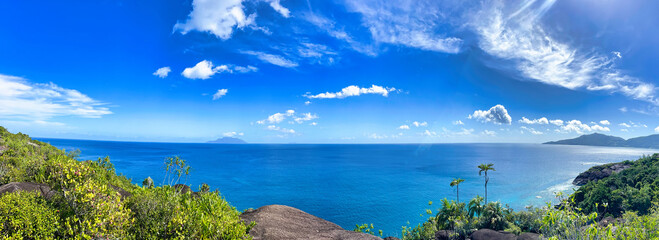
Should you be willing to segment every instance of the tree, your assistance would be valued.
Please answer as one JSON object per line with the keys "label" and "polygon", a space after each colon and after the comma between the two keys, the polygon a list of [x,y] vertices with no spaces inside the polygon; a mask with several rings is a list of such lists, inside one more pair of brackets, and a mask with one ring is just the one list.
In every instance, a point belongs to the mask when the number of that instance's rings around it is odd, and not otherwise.
{"label": "tree", "polygon": [[490,163],[488,164],[481,164],[477,167],[480,169],[479,172],[479,177],[484,171],[485,185],[485,203],[487,203],[487,185],[489,181],[489,177],[488,177],[487,173],[489,170],[494,171],[496,170],[493,167],[494,164]]}
{"label": "tree", "polygon": [[454,178],[452,182],[450,184],[451,187],[455,186],[456,188],[456,197],[458,204],[459,202],[459,184],[460,184],[466,180],[459,178]]}

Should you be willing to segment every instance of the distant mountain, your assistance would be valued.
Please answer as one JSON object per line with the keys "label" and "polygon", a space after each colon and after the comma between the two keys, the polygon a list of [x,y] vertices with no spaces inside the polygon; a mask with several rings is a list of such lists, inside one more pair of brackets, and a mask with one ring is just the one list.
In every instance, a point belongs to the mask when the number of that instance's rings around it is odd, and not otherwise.
{"label": "distant mountain", "polygon": [[577,145],[599,146],[620,147],[654,148],[659,148],[659,134],[651,135],[642,137],[632,138],[626,140],[622,138],[618,137],[601,134],[597,133],[592,133],[594,134],[584,135],[576,138],[556,141],[549,142],[543,143],[546,144]]}
{"label": "distant mountain", "polygon": [[212,143],[229,144],[244,144],[248,143],[243,140],[237,138],[229,137],[223,137],[213,141],[209,141],[206,143]]}

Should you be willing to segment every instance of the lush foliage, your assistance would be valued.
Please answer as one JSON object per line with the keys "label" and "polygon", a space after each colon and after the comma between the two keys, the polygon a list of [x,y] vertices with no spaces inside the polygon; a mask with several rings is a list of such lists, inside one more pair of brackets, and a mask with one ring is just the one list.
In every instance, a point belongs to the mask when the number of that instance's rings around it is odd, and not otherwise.
{"label": "lush foliage", "polygon": [[52,207],[42,198],[35,193],[21,192],[4,194],[0,199],[0,233],[3,239],[51,239],[55,238],[56,231],[60,222],[57,210]]}
{"label": "lush foliage", "polygon": [[[3,238],[32,239],[114,239],[118,238],[139,239],[185,238],[198,239],[249,239],[248,231],[254,224],[246,225],[240,220],[238,211],[233,207],[217,192],[211,192],[209,185],[203,185],[200,192],[183,192],[176,188],[166,185],[155,187],[150,177],[144,181],[144,186],[133,185],[126,177],[117,175],[108,157],[92,161],[81,161],[77,159],[79,151],[67,153],[48,144],[33,140],[23,134],[11,134],[0,126],[0,184],[12,182],[29,182],[47,184],[55,193],[51,197],[45,198],[36,193],[24,192],[5,194],[0,199],[0,232]],[[178,157],[172,157],[165,160],[165,178],[168,184],[174,184],[186,179],[191,169],[184,160]]]}
{"label": "lush foliage", "polygon": [[631,163],[631,167],[611,176],[596,182],[590,182],[578,189],[573,196],[577,206],[587,212],[596,212],[607,215],[620,216],[625,212],[632,211],[637,212],[642,215],[648,213],[651,208],[653,202],[659,201],[659,153],[652,156],[643,157]]}

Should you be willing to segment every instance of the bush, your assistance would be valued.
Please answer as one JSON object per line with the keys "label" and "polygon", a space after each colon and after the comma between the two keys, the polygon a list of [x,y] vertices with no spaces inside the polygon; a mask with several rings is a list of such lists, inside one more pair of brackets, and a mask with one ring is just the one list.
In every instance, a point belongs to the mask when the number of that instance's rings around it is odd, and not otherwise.
{"label": "bush", "polygon": [[52,239],[56,237],[56,232],[59,226],[59,219],[57,211],[46,203],[42,197],[35,193],[18,191],[20,192],[7,193],[0,198],[0,233],[4,238],[13,239]]}

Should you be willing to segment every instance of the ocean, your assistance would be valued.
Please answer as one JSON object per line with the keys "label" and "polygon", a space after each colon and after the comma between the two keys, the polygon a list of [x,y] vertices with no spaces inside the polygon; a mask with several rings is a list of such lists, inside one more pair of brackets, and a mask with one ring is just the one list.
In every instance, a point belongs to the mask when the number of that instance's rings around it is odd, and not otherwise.
{"label": "ocean", "polygon": [[[460,185],[460,201],[467,201],[475,196],[484,194],[484,178],[478,175],[478,164],[493,163],[496,171],[489,172],[488,200],[504,202],[516,210],[522,210],[527,206],[543,206],[553,199],[556,191],[571,192],[574,187],[571,182],[578,174],[595,165],[626,160],[633,160],[659,151],[648,149],[530,144],[245,144],[241,145],[190,143],[158,143],[47,139],[38,139],[68,151],[81,149],[81,161],[109,156],[117,171],[139,185],[149,175],[156,184],[162,184],[164,175],[163,165],[165,157],[176,156],[186,159],[192,170],[188,178],[181,181],[196,190],[203,182],[218,190],[239,211],[271,204],[281,204],[291,206],[335,223],[350,231],[358,224],[368,223],[383,231],[385,236],[400,236],[401,226],[414,226],[426,220],[425,209],[436,211],[442,199],[456,200],[456,190],[448,185],[453,178],[462,178],[466,181]],[[435,202],[431,207],[429,201]]]}

